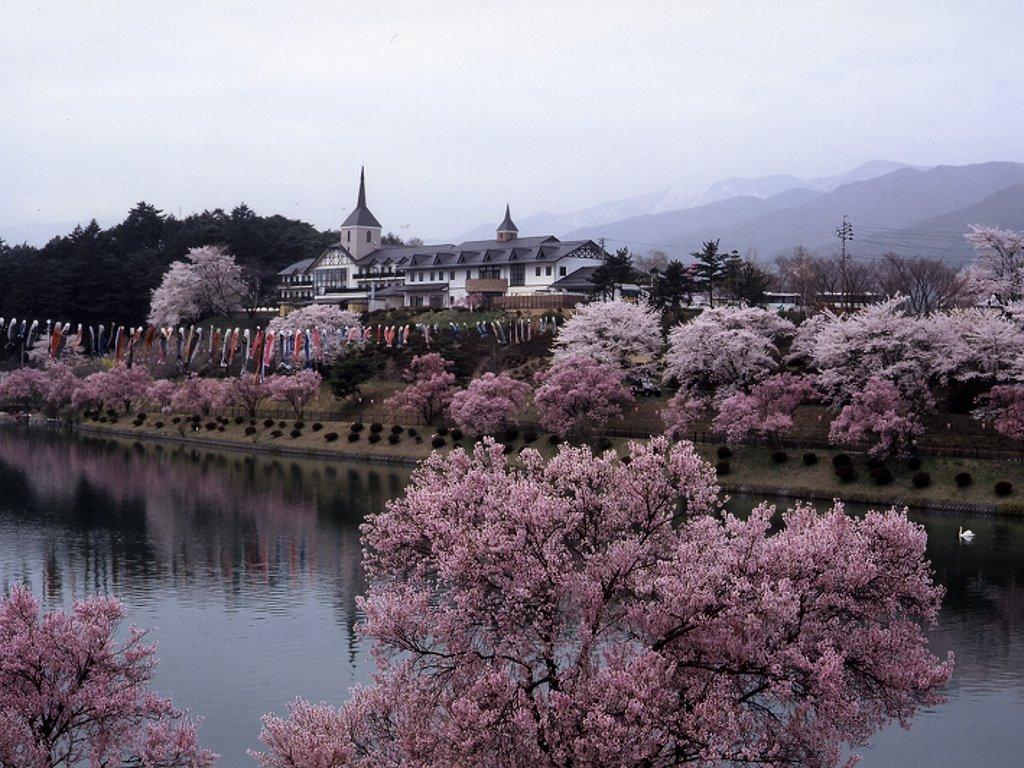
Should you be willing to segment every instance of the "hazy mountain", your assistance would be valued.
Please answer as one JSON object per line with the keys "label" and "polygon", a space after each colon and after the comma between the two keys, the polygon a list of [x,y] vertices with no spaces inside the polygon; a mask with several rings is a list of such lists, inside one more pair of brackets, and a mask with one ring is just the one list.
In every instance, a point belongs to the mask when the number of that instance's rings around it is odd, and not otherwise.
{"label": "hazy mountain", "polygon": [[[523,235],[555,234],[559,235],[637,216],[677,211],[739,197],[767,198],[789,190],[802,189],[820,192],[830,191],[845,183],[877,177],[907,165],[889,161],[877,160],[865,163],[841,174],[808,179],[782,174],[748,178],[734,177],[703,187],[681,186],[640,196],[604,202],[582,210],[563,214],[541,213],[518,218],[513,210],[513,218]],[[481,224],[450,239],[454,242],[492,238],[498,219],[493,223]]]}
{"label": "hazy mountain", "polygon": [[[739,197],[703,206],[651,216],[642,216],[567,233],[571,237],[605,237],[612,248],[625,244],[638,251],[659,247],[679,257],[697,249],[703,239],[720,238],[724,247],[745,252],[752,247],[765,257],[800,244],[829,253],[837,247],[834,231],[848,214],[855,230],[854,253],[872,254],[886,250],[931,252],[939,249],[953,257],[967,253],[960,233],[946,232],[945,239],[922,222],[965,209],[950,220],[954,230],[959,217],[974,216],[984,221],[991,206],[993,216],[1012,217],[1012,193],[1005,199],[996,193],[1024,183],[1024,163],[996,162],[964,166],[940,166],[926,170],[904,167],[879,177],[845,183],[827,192],[791,190],[764,198]],[[923,230],[911,238],[906,230]]]}

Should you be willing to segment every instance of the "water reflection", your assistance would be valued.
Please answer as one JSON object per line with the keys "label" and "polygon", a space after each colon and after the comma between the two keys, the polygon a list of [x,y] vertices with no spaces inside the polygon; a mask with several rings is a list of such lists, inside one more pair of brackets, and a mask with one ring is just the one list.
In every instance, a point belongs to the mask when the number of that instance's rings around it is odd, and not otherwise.
{"label": "water reflection", "polygon": [[[127,602],[131,623],[152,628],[160,646],[157,688],[204,717],[203,739],[224,755],[223,766],[253,765],[243,752],[256,743],[260,715],[297,695],[339,703],[350,685],[365,678],[369,662],[353,631],[356,617],[354,596],[364,591],[357,526],[365,515],[400,493],[409,476],[405,469],[359,464],[298,460],[75,437],[0,428],[0,586],[27,582],[51,604],[68,603],[73,595],[112,594]],[[947,704],[916,718],[909,733],[894,728],[878,735],[862,766],[1018,766],[1024,740],[1024,522],[1009,519],[912,514],[929,532],[928,554],[947,594],[938,625],[929,638],[938,656],[952,649],[958,658]],[[974,542],[963,545],[955,535],[960,524],[977,532]],[[738,497],[732,507],[749,508],[753,500]]]}

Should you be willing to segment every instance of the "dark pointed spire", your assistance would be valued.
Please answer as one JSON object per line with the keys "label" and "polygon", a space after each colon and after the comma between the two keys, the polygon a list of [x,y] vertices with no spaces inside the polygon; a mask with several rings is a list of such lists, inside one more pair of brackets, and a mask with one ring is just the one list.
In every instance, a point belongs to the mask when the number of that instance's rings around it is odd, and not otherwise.
{"label": "dark pointed spire", "polygon": [[381,227],[379,222],[368,209],[366,204],[365,181],[365,169],[361,167],[359,188],[357,201],[357,205],[348,216],[342,224],[343,227],[350,226]]}
{"label": "dark pointed spire", "polygon": [[512,220],[510,214],[510,207],[506,203],[506,210],[504,219],[497,229],[497,239],[500,241],[515,239],[518,233],[518,229]]}

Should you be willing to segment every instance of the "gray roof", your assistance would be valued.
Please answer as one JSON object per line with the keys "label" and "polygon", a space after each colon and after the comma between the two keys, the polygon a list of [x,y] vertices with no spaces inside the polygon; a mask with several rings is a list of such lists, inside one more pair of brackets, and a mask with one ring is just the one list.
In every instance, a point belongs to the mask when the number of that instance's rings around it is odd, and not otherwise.
{"label": "gray roof", "polygon": [[428,283],[418,284],[406,284],[389,286],[375,292],[376,297],[402,296],[406,293],[434,293],[447,291],[449,287],[447,283]]}
{"label": "gray roof", "polygon": [[510,217],[510,208],[508,204],[506,206],[506,210],[504,219],[497,229],[497,232],[518,232],[518,229]]}
{"label": "gray roof", "polygon": [[364,169],[361,169],[359,190],[356,208],[349,214],[342,224],[343,227],[350,226],[361,226],[381,228],[381,224],[379,222],[369,210],[366,205]]}
{"label": "gray roof", "polygon": [[600,247],[592,240],[559,241],[554,235],[506,240],[467,241],[458,245],[447,244],[430,246],[390,246],[379,249],[359,259],[357,265],[364,268],[379,265],[392,265],[404,268],[459,267],[470,265],[506,265],[514,263],[554,262],[583,248],[589,248],[600,253]]}
{"label": "gray roof", "polygon": [[551,289],[572,291],[575,290],[594,290],[592,279],[598,267],[581,267],[568,275],[554,282],[550,287]]}
{"label": "gray roof", "polygon": [[315,257],[301,260],[290,265],[279,271],[278,275],[285,276],[290,276],[295,274],[304,272],[316,261]]}

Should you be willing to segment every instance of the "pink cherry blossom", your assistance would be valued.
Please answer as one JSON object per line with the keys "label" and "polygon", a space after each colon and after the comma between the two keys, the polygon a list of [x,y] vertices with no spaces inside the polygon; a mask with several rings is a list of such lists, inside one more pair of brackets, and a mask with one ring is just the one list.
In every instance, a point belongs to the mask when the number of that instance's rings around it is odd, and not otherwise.
{"label": "pink cherry blossom", "polygon": [[46,387],[46,376],[40,369],[25,367],[19,367],[3,376],[0,380],[0,402],[13,402],[27,408],[35,407],[42,401]]}
{"label": "pink cherry blossom", "polygon": [[539,384],[534,394],[534,403],[537,409],[541,426],[548,431],[564,436],[590,428],[597,428],[619,414],[634,398],[624,385],[622,375],[618,368],[604,364],[590,357],[571,355],[554,360],[549,370],[537,374],[536,379]]}
{"label": "pink cherry blossom", "polygon": [[293,336],[298,331],[318,329],[321,336],[321,345],[324,362],[333,361],[342,355],[347,344],[338,333],[340,329],[361,324],[359,314],[348,310],[344,310],[334,305],[312,304],[289,313],[285,317],[274,317],[268,325],[268,330],[277,336],[284,334]]}
{"label": "pink cherry blossom", "polygon": [[830,426],[829,439],[832,443],[845,444],[872,443],[869,452],[874,456],[904,456],[913,440],[924,431],[917,414],[896,386],[886,379],[876,377],[869,380],[862,391],[854,394],[850,403],[843,408]]}
{"label": "pink cherry blossom", "polygon": [[0,602],[0,765],[22,768],[56,768],[60,766],[145,766],[149,768],[202,768],[213,765],[218,756],[198,745],[194,722],[148,688],[155,667],[154,646],[144,643],[144,634],[132,627],[123,641],[115,641],[115,631],[125,612],[118,601],[99,597],[75,603],[73,610],[40,615],[40,606],[28,589],[18,586]]}
{"label": "pink cherry blossom", "polygon": [[943,591],[931,579],[923,530],[896,510],[850,517],[838,503],[823,514],[802,503],[782,516],[782,530],[771,532],[772,507],[761,505],[745,520],[721,511],[714,471],[688,444],[658,439],[630,446],[630,461],[565,446],[547,463],[532,449],[512,461],[489,439],[471,453],[434,454],[415,472],[406,495],[364,524],[370,592],[361,603],[377,667],[371,685],[357,689],[340,709],[296,701],[287,717],[265,717],[263,768],[443,766],[626,768],[740,764],[834,766],[846,746],[857,747],[893,720],[906,724],[918,709],[938,703],[952,666],[929,653],[920,625],[934,623]]}
{"label": "pink cherry blossom", "polygon": [[149,323],[158,326],[195,322],[211,315],[224,315],[241,310],[250,289],[243,276],[241,267],[224,248],[217,246],[203,246],[190,249],[183,260],[172,262],[161,283],[152,293]]}
{"label": "pink cherry blossom", "polygon": [[301,419],[306,407],[319,393],[322,382],[322,378],[320,374],[312,370],[307,369],[291,375],[277,375],[269,377],[266,381],[270,391],[270,399],[279,402],[287,402],[292,408],[297,419]]}
{"label": "pink cherry blossom", "polygon": [[149,372],[142,366],[127,367],[125,363],[120,363],[110,370],[94,373],[86,377],[73,394],[72,404],[77,408],[87,404],[111,408],[121,406],[127,414],[133,403],[145,398],[152,383]]}
{"label": "pink cherry blossom", "polygon": [[977,259],[968,270],[968,286],[973,289],[978,299],[984,301],[993,296],[998,303],[1004,306],[1024,301],[1024,234],[995,228],[975,225],[965,238],[976,248]]}
{"label": "pink cherry blossom", "polygon": [[183,413],[199,413],[205,415],[209,414],[212,409],[221,407],[226,404],[228,389],[230,385],[227,381],[200,376],[193,374],[181,382],[172,396],[170,405],[173,410]]}
{"label": "pink cherry blossom", "polygon": [[226,392],[226,404],[243,408],[250,418],[255,417],[261,403],[271,397],[273,390],[269,380],[262,380],[256,375],[243,372],[240,377],[231,381]]}
{"label": "pink cherry blossom", "polygon": [[793,415],[799,405],[812,396],[812,386],[807,378],[785,373],[773,376],[753,386],[749,392],[737,392],[722,401],[718,407],[718,412],[713,423],[714,429],[724,434],[728,442],[737,442],[752,437],[776,439],[793,427]]}
{"label": "pink cherry blossom", "polygon": [[554,343],[554,355],[556,359],[572,355],[590,357],[604,364],[618,367],[628,376],[642,374],[660,356],[663,345],[660,314],[648,304],[610,300],[580,305],[561,328]]}
{"label": "pink cherry blossom", "polygon": [[531,392],[530,386],[504,374],[485,373],[484,375],[471,381],[466,389],[458,392],[453,396],[450,406],[450,413],[457,426],[464,430],[477,434],[493,433],[513,423],[516,415],[523,407]]}
{"label": "pink cherry blossom", "polygon": [[150,403],[158,408],[165,413],[170,412],[171,406],[179,387],[179,383],[168,379],[157,379],[149,387],[146,394],[146,400]]}
{"label": "pink cherry blossom", "polygon": [[1015,440],[1024,440],[1024,386],[1016,385],[1000,385],[993,388],[979,399],[979,407],[973,415],[980,420],[991,420],[993,426],[1000,434]]}
{"label": "pink cherry blossom", "polygon": [[456,392],[456,378],[448,369],[453,364],[436,353],[413,357],[404,377],[408,385],[385,401],[386,407],[418,416],[424,424],[431,424],[445,412]]}
{"label": "pink cherry blossom", "polygon": [[708,406],[707,399],[692,396],[685,391],[681,391],[672,397],[667,404],[661,411],[660,415],[666,427],[665,434],[671,439],[683,439],[692,428],[694,422],[702,417]]}

